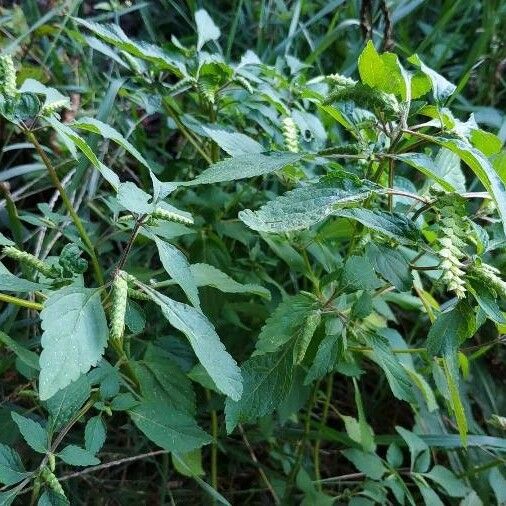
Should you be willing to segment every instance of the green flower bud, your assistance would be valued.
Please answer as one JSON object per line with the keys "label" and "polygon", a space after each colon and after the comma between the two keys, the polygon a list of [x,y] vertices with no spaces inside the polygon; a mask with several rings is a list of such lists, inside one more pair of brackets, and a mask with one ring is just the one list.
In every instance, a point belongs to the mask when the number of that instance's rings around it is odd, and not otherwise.
{"label": "green flower bud", "polygon": [[16,73],[13,61],[11,55],[0,55],[0,92],[4,95],[9,98],[15,97],[17,93],[16,80]]}

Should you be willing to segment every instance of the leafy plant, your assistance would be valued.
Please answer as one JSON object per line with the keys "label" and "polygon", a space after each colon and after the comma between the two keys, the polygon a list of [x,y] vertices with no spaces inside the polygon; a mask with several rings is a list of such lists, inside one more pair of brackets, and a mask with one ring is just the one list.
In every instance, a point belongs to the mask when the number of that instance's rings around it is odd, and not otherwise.
{"label": "leafy plant", "polygon": [[[255,469],[266,501],[277,503],[348,504],[478,504],[504,501],[504,398],[481,397],[476,381],[489,393],[494,380],[484,365],[485,352],[495,353],[506,327],[506,283],[502,275],[506,237],[506,171],[502,137],[480,127],[472,115],[464,121],[451,104],[460,90],[415,54],[402,61],[392,52],[379,53],[370,39],[357,59],[357,79],[337,73],[322,74],[288,53],[271,66],[249,49],[238,62],[222,55],[219,27],[205,9],[194,13],[196,36],[159,45],[130,38],[120,26],[68,14],[61,29],[70,42],[89,45],[94,61],[110,60],[116,68],[104,94],[120,111],[112,119],[111,106],[72,111],[72,99],[54,87],[22,74],[21,62],[5,53],[0,60],[0,111],[4,127],[31,153],[45,176],[30,181],[51,197],[19,207],[6,183],[3,187],[9,232],[0,236],[5,263],[0,274],[0,300],[8,304],[2,315],[3,373],[14,371],[29,383],[11,386],[16,402],[0,408],[0,422],[18,433],[32,451],[19,454],[9,440],[0,445],[1,504],[22,503],[31,489],[31,504],[70,504],[78,494],[63,483],[82,472],[63,474],[67,466],[86,467],[83,473],[107,469],[108,441],[127,437],[142,459],[163,455],[161,504],[166,500],[169,471],[197,484],[208,501],[231,504],[242,483],[224,485],[225,458]],[[160,121],[150,132],[149,117]]]}

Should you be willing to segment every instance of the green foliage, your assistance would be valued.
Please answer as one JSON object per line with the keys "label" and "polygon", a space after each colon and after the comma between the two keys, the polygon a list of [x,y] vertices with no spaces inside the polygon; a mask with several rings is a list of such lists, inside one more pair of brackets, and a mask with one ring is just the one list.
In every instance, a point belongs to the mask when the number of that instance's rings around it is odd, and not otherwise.
{"label": "green foliage", "polygon": [[[504,334],[506,330],[506,182],[502,35],[506,9],[498,1],[462,2],[275,2],[187,2],[80,3],[50,7],[39,1],[1,8],[0,105],[1,160],[0,369],[3,399],[0,410],[0,504],[59,505],[81,503],[288,504],[501,504],[505,502]],[[368,40],[357,37],[358,24]]]}

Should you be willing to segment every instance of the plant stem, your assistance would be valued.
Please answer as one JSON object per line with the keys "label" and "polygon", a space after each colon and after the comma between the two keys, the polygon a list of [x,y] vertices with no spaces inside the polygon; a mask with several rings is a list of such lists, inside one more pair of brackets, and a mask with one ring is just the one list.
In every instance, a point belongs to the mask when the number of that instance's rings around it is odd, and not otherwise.
{"label": "plant stem", "polygon": [[[326,387],[325,398],[321,420],[319,426],[318,434],[323,427],[326,423],[328,416],[332,393],[333,387],[333,374],[330,374],[327,378]],[[315,479],[318,483],[317,482],[317,486],[320,491],[322,490],[321,480],[320,467],[320,454],[319,456],[321,440],[318,438],[315,443],[314,450],[314,457]]]}
{"label": "plant stem", "polygon": [[[218,433],[218,420],[216,410],[212,409],[210,410],[211,424],[211,434],[213,440],[211,444],[211,484],[214,489],[218,492],[218,482],[217,463],[218,449],[217,445]],[[208,403],[210,403],[211,399],[211,392],[207,389],[205,390]],[[215,502],[214,498],[212,502]]]}
{"label": "plant stem", "polygon": [[28,130],[24,130],[28,139],[34,146],[38,154],[41,158],[48,171],[51,180],[54,186],[58,191],[63,203],[69,214],[83,242],[86,246],[90,255],[97,283],[101,286],[104,284],[104,278],[102,272],[95,250],[93,243],[88,235],[82,222],[74,208],[69,198],[58,177],[56,170],[53,165],[48,156],[44,151],[33,133]]}
{"label": "plant stem", "polygon": [[35,310],[40,311],[43,309],[43,305],[36,302],[30,301],[2,293],[0,293],[0,301],[1,301],[17,305],[18,306],[24,307]]}

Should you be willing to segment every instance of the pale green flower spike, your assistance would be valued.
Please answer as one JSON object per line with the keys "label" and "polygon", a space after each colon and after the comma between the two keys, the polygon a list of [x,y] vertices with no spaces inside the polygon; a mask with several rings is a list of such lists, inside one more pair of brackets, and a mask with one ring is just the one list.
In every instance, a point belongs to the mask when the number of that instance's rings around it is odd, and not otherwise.
{"label": "pale green flower spike", "polygon": [[41,110],[40,113],[42,115],[48,116],[59,110],[63,108],[68,108],[70,107],[70,103],[67,97],[64,99],[60,100],[44,105]]}
{"label": "pale green flower spike", "polygon": [[123,272],[121,270],[115,277],[112,286],[112,293],[111,291],[112,302],[110,316],[110,337],[111,341],[121,343],[123,338],[125,323],[125,317],[128,293],[128,285]]}
{"label": "pale green flower spike", "polygon": [[298,130],[296,125],[294,121],[291,117],[285,117],[282,121],[283,133],[285,141],[285,145],[288,151],[295,153],[299,153],[298,136]]}
{"label": "pale green flower spike", "polygon": [[466,291],[464,278],[465,272],[463,269],[464,265],[459,260],[465,256],[458,245],[461,241],[451,228],[445,228],[446,235],[437,240],[442,247],[439,252],[441,259],[440,267],[443,272],[441,279],[446,285],[449,290],[454,292],[459,299],[465,298]]}
{"label": "pale green flower spike", "polygon": [[9,98],[15,97],[17,93],[16,80],[16,72],[12,58],[10,55],[0,55],[0,93]]}
{"label": "pale green flower spike", "polygon": [[473,273],[477,274],[481,278],[489,285],[493,287],[498,293],[504,297],[506,297],[506,283],[500,276],[500,271],[496,268],[488,264],[484,263],[478,265],[474,265],[472,269]]}

